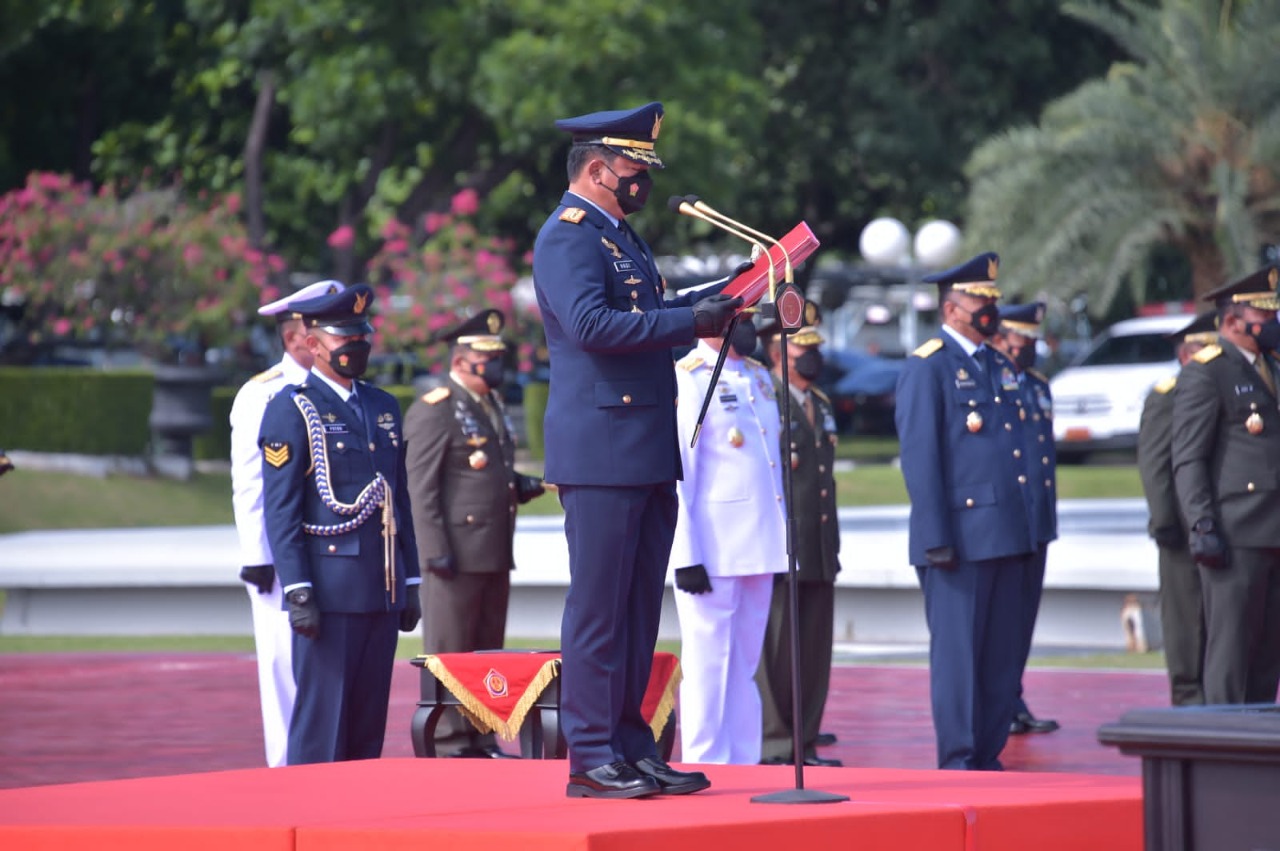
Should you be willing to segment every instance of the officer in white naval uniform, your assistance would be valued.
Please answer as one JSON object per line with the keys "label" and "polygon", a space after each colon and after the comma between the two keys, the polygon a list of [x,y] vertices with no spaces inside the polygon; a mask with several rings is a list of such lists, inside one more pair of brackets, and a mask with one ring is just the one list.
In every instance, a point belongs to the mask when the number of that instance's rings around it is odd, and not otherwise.
{"label": "officer in white naval uniform", "polygon": [[[683,762],[755,764],[761,760],[762,702],[754,678],[761,654],[775,574],[786,570],[785,518],[779,436],[780,420],[773,381],[765,366],[746,357],[756,346],[754,325],[744,316],[731,340],[704,340],[677,365],[679,443],[684,479],[678,484],[679,514],[671,557],[682,640],[680,713]],[[721,344],[731,346],[695,448],[689,448],[697,418]]]}
{"label": "officer in white naval uniform", "polygon": [[300,318],[289,311],[289,304],[345,289],[344,285],[335,281],[322,281],[259,308],[259,315],[275,317],[284,354],[279,363],[249,380],[238,390],[230,414],[231,436],[231,466],[234,514],[241,552],[240,578],[246,582],[252,611],[267,765],[272,767],[285,766],[289,723],[293,710],[296,690],[292,668],[292,633],[282,599],[263,519],[262,458],[258,440],[263,413],[270,399],[284,387],[301,383],[309,372],[314,358],[304,345],[305,331]]}

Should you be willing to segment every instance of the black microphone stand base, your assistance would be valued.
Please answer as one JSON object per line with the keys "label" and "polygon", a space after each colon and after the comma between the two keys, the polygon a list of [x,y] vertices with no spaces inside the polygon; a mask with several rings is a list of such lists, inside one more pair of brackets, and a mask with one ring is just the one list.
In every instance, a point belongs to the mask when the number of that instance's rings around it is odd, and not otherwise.
{"label": "black microphone stand base", "polygon": [[750,800],[754,803],[787,804],[808,804],[844,802],[851,799],[847,796],[818,790],[799,788],[794,788],[752,796]]}

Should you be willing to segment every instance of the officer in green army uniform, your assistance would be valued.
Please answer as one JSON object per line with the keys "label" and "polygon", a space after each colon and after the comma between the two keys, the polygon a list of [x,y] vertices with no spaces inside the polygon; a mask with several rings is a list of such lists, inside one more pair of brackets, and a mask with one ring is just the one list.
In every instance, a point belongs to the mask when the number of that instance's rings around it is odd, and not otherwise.
{"label": "officer in green army uniform", "polygon": [[[421,564],[425,570],[423,586],[423,648],[428,654],[500,649],[504,642],[517,507],[544,492],[540,479],[516,473],[514,431],[496,391],[503,381],[506,346],[499,334],[503,326],[503,313],[490,309],[472,316],[454,328],[438,334],[436,340],[451,343],[450,374],[412,404],[405,415],[407,478]],[[458,757],[505,758],[491,734],[482,735],[453,710],[442,719],[436,735],[437,751]]]}
{"label": "officer in green army uniform", "polygon": [[1275,702],[1280,681],[1280,512],[1280,411],[1277,400],[1277,350],[1280,346],[1280,323],[1277,319],[1280,267],[1271,265],[1208,293],[1218,310],[1220,341],[1199,351],[1180,373],[1174,407],[1172,454],[1176,489],[1184,521],[1189,525],[1189,550],[1199,568],[1206,622],[1205,699],[1208,704]]}
{"label": "officer in green army uniform", "polygon": [[[788,376],[791,386],[791,444],[782,451],[783,460],[790,458],[792,481],[793,546],[796,554],[801,668],[800,677],[801,735],[805,765],[840,766],[840,760],[818,756],[816,748],[820,741],[819,728],[828,693],[833,650],[834,590],[839,564],[840,539],[834,473],[836,430],[832,402],[815,384],[824,363],[819,347],[825,340],[815,326],[819,320],[815,304],[806,304],[806,325],[788,339]],[[785,572],[776,576],[757,681],[761,690],[763,709],[762,763],[772,764],[793,762],[790,632],[790,576]],[[784,392],[781,377],[779,327],[776,322],[761,329],[778,393]]]}
{"label": "officer in green army uniform", "polygon": [[[1203,705],[1205,701],[1202,677],[1205,639],[1203,604],[1198,569],[1188,549],[1186,527],[1182,520],[1175,488],[1172,463],[1173,417],[1178,377],[1175,373],[1157,383],[1145,399],[1138,432],[1137,461],[1150,516],[1148,530],[1158,549],[1161,627],[1173,705]],[[1169,337],[1177,344],[1176,353],[1180,366],[1184,366],[1198,351],[1217,342],[1216,311],[1207,311]]]}

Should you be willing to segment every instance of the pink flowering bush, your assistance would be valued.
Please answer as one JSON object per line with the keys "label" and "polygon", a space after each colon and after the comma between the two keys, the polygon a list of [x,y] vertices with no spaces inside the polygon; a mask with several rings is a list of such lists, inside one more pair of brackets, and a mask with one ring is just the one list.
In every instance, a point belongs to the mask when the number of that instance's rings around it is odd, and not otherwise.
{"label": "pink flowering bush", "polygon": [[378,346],[382,351],[416,352],[434,372],[447,364],[447,345],[433,345],[436,335],[484,308],[498,308],[507,317],[502,336],[517,347],[518,367],[528,370],[535,340],[541,337],[541,327],[535,317],[517,315],[513,308],[512,289],[528,264],[528,256],[517,254],[514,242],[480,234],[471,220],[480,206],[476,191],[467,188],[453,197],[449,213],[427,212],[416,231],[394,219],[382,229],[383,245],[367,266],[368,281],[378,292],[378,307],[373,322],[379,335]]}
{"label": "pink flowering bush", "polygon": [[280,257],[252,249],[239,217],[239,197],[232,195],[197,206],[184,202],[174,189],[136,191],[125,195],[108,186],[97,192],[60,174],[32,173],[25,187],[0,197],[0,302],[24,305],[18,332],[31,344],[57,340],[89,341],[105,345],[134,345],[156,359],[173,360],[179,350],[199,351],[216,346],[240,346],[247,338],[258,305],[279,295],[272,281],[280,280],[286,268]]}

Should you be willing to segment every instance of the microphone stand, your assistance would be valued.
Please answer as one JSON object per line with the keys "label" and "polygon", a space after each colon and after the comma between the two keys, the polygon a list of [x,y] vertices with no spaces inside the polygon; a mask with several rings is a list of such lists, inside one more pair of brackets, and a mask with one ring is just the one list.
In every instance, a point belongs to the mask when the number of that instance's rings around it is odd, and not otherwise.
{"label": "microphone stand", "polygon": [[711,375],[707,392],[704,396],[691,438],[690,449],[695,448],[712,398],[716,388],[726,360],[727,352],[730,347],[729,341],[740,320],[740,314],[735,314],[731,319],[723,335],[716,362]]}
{"label": "microphone stand", "polygon": [[851,800],[846,795],[805,788],[803,726],[800,684],[798,578],[798,571],[795,541],[794,491],[790,449],[792,442],[791,414],[792,402],[790,386],[787,337],[797,329],[782,328],[780,334],[780,351],[782,387],[782,445],[786,451],[786,460],[783,465],[789,598],[788,603],[788,639],[790,659],[791,716],[793,759],[795,774],[794,788],[751,796],[752,803],[794,804],[813,803],[833,803]]}

